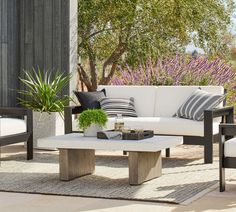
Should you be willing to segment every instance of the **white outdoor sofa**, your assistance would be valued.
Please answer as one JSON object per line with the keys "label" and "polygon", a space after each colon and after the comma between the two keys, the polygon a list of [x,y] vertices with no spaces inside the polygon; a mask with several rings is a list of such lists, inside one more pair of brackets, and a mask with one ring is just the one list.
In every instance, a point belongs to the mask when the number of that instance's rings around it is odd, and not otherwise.
{"label": "white outdoor sofa", "polygon": [[[184,137],[184,144],[197,145],[204,145],[204,159],[205,163],[212,163],[213,159],[213,142],[219,140],[219,123],[224,122],[233,123],[233,107],[223,107],[223,102],[221,107],[216,109],[205,111],[204,116],[204,121],[195,121],[187,119],[174,117],[174,115],[182,104],[196,89],[200,88],[205,91],[217,94],[222,94],[225,92],[223,87],[219,86],[99,86],[98,90],[105,88],[107,97],[120,98],[126,98],[133,97],[135,102],[135,106],[138,116],[134,118],[129,117],[124,118],[125,126],[133,128],[140,128],[153,130],[155,134],[164,135],[178,135]],[[76,124],[72,115],[82,112],[82,108],[78,106],[65,107],[65,133],[76,132]],[[115,118],[109,118],[107,126],[108,130],[114,128]],[[169,149],[167,149],[166,156],[169,157]]]}

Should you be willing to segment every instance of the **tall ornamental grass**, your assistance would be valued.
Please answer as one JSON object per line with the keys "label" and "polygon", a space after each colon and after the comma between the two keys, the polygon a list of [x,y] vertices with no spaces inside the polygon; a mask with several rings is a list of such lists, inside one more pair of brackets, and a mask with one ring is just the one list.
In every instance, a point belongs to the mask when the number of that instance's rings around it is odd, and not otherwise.
{"label": "tall ornamental grass", "polygon": [[219,59],[211,60],[203,56],[194,57],[177,55],[174,57],[159,59],[156,63],[150,59],[145,65],[141,65],[137,68],[132,68],[127,65],[124,67],[119,67],[117,75],[112,79],[111,84],[114,85],[203,85],[221,85],[226,88],[228,93],[227,98],[228,104],[236,106],[236,71],[232,69],[230,65]]}

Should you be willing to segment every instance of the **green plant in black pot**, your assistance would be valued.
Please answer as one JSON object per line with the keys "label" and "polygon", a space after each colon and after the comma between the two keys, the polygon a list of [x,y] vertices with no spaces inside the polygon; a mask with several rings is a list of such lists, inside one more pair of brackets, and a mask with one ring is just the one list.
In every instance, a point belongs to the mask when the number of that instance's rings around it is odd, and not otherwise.
{"label": "green plant in black pot", "polygon": [[87,136],[96,136],[98,131],[102,130],[103,127],[105,127],[108,120],[107,115],[102,109],[88,109],[90,110],[86,110],[81,113],[78,119],[78,124],[79,128],[84,130],[84,135]]}

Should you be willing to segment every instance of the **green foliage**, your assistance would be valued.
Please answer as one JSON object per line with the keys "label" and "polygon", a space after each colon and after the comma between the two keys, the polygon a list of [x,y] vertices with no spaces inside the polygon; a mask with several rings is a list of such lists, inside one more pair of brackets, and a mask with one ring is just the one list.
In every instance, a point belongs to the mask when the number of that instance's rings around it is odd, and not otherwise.
{"label": "green foliage", "polygon": [[81,71],[81,79],[89,89],[95,89],[97,83],[106,84],[112,78],[117,63],[121,64],[127,63],[131,66],[135,66],[146,61],[150,57],[156,59],[161,56],[169,55],[178,52],[184,52],[186,45],[192,42],[198,47],[203,48],[209,56],[219,55],[224,57],[228,54],[229,44],[224,40],[228,35],[228,29],[231,23],[231,18],[234,8],[234,0],[228,0],[224,1],[220,0],[124,0],[118,0],[114,1],[106,0],[78,0],[78,30],[79,42],[78,49],[83,67],[83,71]]}
{"label": "green foliage", "polygon": [[71,76],[62,76],[64,74],[56,73],[53,77],[51,73],[46,72],[43,75],[39,68],[37,71],[33,70],[33,72],[25,71],[25,78],[20,78],[21,83],[22,82],[26,89],[18,91],[21,97],[18,99],[20,104],[25,107],[41,112],[58,112],[62,113],[64,109],[64,106],[68,105],[71,98],[66,95],[62,96],[61,94],[63,90],[69,83]]}
{"label": "green foliage", "polygon": [[88,109],[90,110],[85,110],[85,111],[81,113],[78,119],[78,125],[80,129],[85,129],[91,125],[92,124],[97,124],[101,127],[104,127],[106,124],[108,120],[107,115],[103,110],[99,109]]}

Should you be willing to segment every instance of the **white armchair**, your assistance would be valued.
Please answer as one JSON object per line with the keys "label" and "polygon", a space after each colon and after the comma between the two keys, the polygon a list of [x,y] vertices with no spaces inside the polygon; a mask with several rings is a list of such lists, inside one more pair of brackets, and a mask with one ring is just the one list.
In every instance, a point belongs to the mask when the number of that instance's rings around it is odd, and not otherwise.
{"label": "white armchair", "polygon": [[219,148],[220,176],[220,192],[226,191],[225,190],[225,168],[236,168],[236,137],[233,136],[236,136],[236,124],[221,124],[220,127],[221,140],[219,144]]}
{"label": "white armchair", "polygon": [[[27,141],[27,160],[33,159],[33,130],[32,123],[33,125],[32,116],[32,111],[28,109],[18,108],[0,107],[0,117],[1,115],[0,122],[0,147],[16,143],[23,142]],[[14,118],[8,118],[9,116],[26,117],[26,120]]]}

